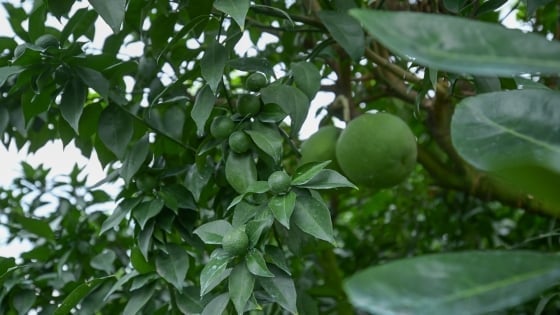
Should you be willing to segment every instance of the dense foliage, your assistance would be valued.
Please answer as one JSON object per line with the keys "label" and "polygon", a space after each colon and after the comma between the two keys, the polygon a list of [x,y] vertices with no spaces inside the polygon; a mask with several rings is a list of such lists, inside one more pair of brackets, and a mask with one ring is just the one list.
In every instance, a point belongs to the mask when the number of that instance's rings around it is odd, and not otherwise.
{"label": "dense foliage", "polygon": [[[0,256],[0,314],[310,314],[539,314],[559,312],[557,282],[560,278],[556,219],[560,213],[560,94],[558,90],[560,59],[558,0],[520,0],[509,13],[504,0],[385,1],[313,0],[280,1],[218,0],[209,1],[123,0],[35,0],[22,2],[2,1],[15,37],[0,37],[0,132],[2,143],[35,152],[52,140],[75,144],[86,158],[98,157],[108,174],[105,182],[123,181],[116,200],[98,187],[87,187],[83,172],[77,166],[67,177],[51,179],[47,168],[22,164],[23,176],[0,190],[0,223],[9,230],[10,239],[28,240],[34,247],[17,259]],[[334,129],[325,138],[302,144],[299,134],[308,116],[318,117],[322,129],[348,125],[367,111],[372,118],[351,133]],[[517,14],[515,20],[530,29],[527,33],[506,29],[499,13]],[[92,43],[101,35],[95,21],[107,24],[111,30],[99,47]],[[126,47],[141,46],[142,54],[130,56]],[[310,102],[332,99],[315,112]]]}

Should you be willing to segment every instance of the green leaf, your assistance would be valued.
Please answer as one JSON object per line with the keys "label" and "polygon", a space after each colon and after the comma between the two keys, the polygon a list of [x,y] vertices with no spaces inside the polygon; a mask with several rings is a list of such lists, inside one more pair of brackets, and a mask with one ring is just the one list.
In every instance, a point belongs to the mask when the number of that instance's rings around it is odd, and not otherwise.
{"label": "green leaf", "polygon": [[151,221],[146,227],[146,228],[141,230],[137,238],[138,246],[145,259],[148,260],[148,254],[152,239],[153,232],[155,227],[155,221]]}
{"label": "green leaf", "polygon": [[389,12],[360,9],[351,9],[350,14],[359,20],[370,34],[391,50],[403,56],[412,58],[416,63],[441,70],[459,73],[467,73],[479,75],[489,75],[508,76],[525,73],[560,74],[560,43],[556,41],[549,41],[544,37],[536,34],[524,33],[518,30],[507,29],[500,25],[482,22],[450,16],[408,12]]}
{"label": "green leaf", "polygon": [[261,72],[270,76],[274,76],[273,65],[268,59],[255,57],[244,57],[246,58],[229,59],[227,63],[229,67],[239,70],[247,72]]}
{"label": "green leaf", "polygon": [[112,274],[114,272],[114,268],[113,264],[116,258],[116,255],[114,251],[107,249],[105,249],[105,250],[92,258],[90,262],[90,266],[95,269],[99,270],[104,271],[108,274]]}
{"label": "green leaf", "polygon": [[143,230],[148,220],[154,217],[162,211],[164,205],[164,201],[160,199],[154,199],[150,201],[143,202],[138,205],[133,209],[132,214],[138,223],[141,229]]}
{"label": "green leaf", "polygon": [[210,301],[205,307],[201,314],[202,315],[222,315],[224,312],[229,302],[229,297],[228,293],[224,293],[222,294],[217,296]]}
{"label": "green leaf", "polygon": [[133,125],[131,117],[116,105],[110,105],[104,109],[99,118],[98,131],[98,135],[101,140],[107,147],[111,151],[119,158],[123,158],[127,147],[133,136]]}
{"label": "green leaf", "polygon": [[113,212],[103,223],[99,234],[101,235],[107,231],[119,225],[120,223],[132,209],[136,207],[141,200],[140,198],[132,198],[128,199],[125,199],[119,203]]}
{"label": "green leaf", "polygon": [[0,276],[4,275],[9,269],[15,266],[16,266],[15,259],[16,258],[10,257],[0,257]]}
{"label": "green leaf", "polygon": [[84,109],[84,104],[86,100],[87,94],[87,87],[81,81],[77,80],[71,80],[64,88],[64,90],[60,99],[60,112],[62,116],[68,123],[77,134],[78,132],[78,123],[80,122],[80,118]]}
{"label": "green leaf", "polygon": [[[84,67],[77,67],[74,69],[82,81],[87,85],[99,93],[102,97],[107,98],[109,97],[109,93],[110,83],[101,73],[93,69]],[[116,98],[112,98],[112,101],[116,101]],[[123,105],[118,102],[120,105]]]}
{"label": "green leaf", "polygon": [[228,284],[229,294],[230,298],[233,303],[236,310],[238,314],[243,314],[247,303],[252,294],[254,286],[255,278],[249,271],[244,263],[241,263],[234,267],[229,277]]}
{"label": "green leaf", "polygon": [[265,260],[261,252],[256,249],[252,249],[247,253],[245,260],[248,270],[254,275],[261,277],[274,277],[274,275],[268,268]]}
{"label": "green leaf", "polygon": [[315,237],[326,241],[334,245],[336,244],[333,235],[333,230],[330,211],[325,205],[314,198],[309,196],[298,196],[296,200],[295,210],[293,214],[293,221],[302,231]]}
{"label": "green leaf", "polygon": [[250,6],[250,0],[215,0],[213,5],[216,9],[225,13],[231,16],[239,26],[244,31],[244,26],[245,18]]}
{"label": "green leaf", "polygon": [[257,181],[257,171],[255,163],[251,154],[238,154],[231,152],[230,153],[227,158],[225,166],[225,175],[228,182],[237,192],[241,194],[247,192],[249,186],[253,183]]}
{"label": "green leaf", "polygon": [[204,55],[200,61],[201,72],[202,76],[206,81],[215,95],[219,84],[221,82],[225,66],[226,65],[228,52],[225,47],[218,42],[216,40],[212,39],[205,51]]}
{"label": "green leaf", "polygon": [[[273,223],[272,216],[269,218],[261,218],[257,217],[255,220],[249,221],[246,225],[246,232],[250,240],[249,247],[255,247],[258,242],[261,236],[264,231],[268,231]],[[268,211],[264,212],[267,213]]]}
{"label": "green leaf", "polygon": [[344,12],[322,10],[317,13],[322,22],[332,36],[337,42],[348,54],[353,60],[358,60],[363,56],[365,49],[365,37],[360,24],[351,16]]}
{"label": "green leaf", "polygon": [[260,206],[249,203],[244,201],[241,201],[235,206],[232,221],[232,226],[236,227],[240,226],[246,223],[258,213]]}
{"label": "green leaf", "polygon": [[21,215],[14,215],[11,217],[14,222],[19,223],[24,230],[30,233],[44,238],[51,241],[55,240],[55,235],[50,226],[47,220],[45,220],[28,217]]}
{"label": "green leaf", "polygon": [[125,14],[126,0],[88,0],[93,7],[108,25],[109,25],[115,34],[119,32],[124,19]]}
{"label": "green leaf", "polygon": [[208,84],[199,91],[196,97],[191,114],[192,119],[194,120],[197,127],[197,134],[201,137],[204,133],[205,125],[210,115],[216,101],[216,98]]}
{"label": "green leaf", "polygon": [[199,314],[203,311],[204,307],[200,298],[198,289],[193,286],[184,288],[181,292],[174,290],[175,301],[180,311],[184,314]]}
{"label": "green leaf", "polygon": [[63,315],[70,314],[70,311],[86,296],[91,292],[96,289],[99,285],[113,278],[112,275],[108,277],[98,278],[88,281],[86,281],[78,286],[69,294],[66,297],[54,312],[53,315]]}
{"label": "green leaf", "polygon": [[286,256],[284,251],[280,248],[275,246],[267,245],[266,247],[267,261],[272,264],[279,268],[287,274],[291,276],[291,272],[286,260]]}
{"label": "green leaf", "polygon": [[344,288],[354,306],[376,314],[449,314],[464,315],[483,314],[504,309],[520,304],[560,281],[560,256],[522,251],[490,251],[486,252],[470,251],[469,252],[428,255],[396,261],[362,270],[345,280]]}
{"label": "green leaf", "polygon": [[167,254],[159,254],[156,258],[156,270],[159,275],[174,286],[178,290],[182,290],[187,272],[189,268],[189,262],[188,255],[185,249],[175,244],[167,244]]}
{"label": "green leaf", "polygon": [[9,77],[15,74],[17,74],[25,70],[25,67],[15,66],[8,66],[4,67],[0,67],[0,86],[1,88]]}
{"label": "green leaf", "polygon": [[127,185],[135,174],[136,174],[143,164],[147,157],[150,149],[149,145],[150,145],[148,137],[144,136],[135,143],[125,154],[123,164],[120,170],[120,173],[124,180]]}
{"label": "green leaf", "polygon": [[203,224],[192,232],[197,235],[202,239],[204,243],[209,244],[221,244],[223,237],[226,233],[232,229],[231,225],[228,221],[222,220],[216,220]]}
{"label": "green leaf", "polygon": [[127,294],[128,302],[125,307],[122,314],[125,315],[136,315],[152,297],[155,291],[155,283],[150,285],[144,286]]}
{"label": "green leaf", "polygon": [[292,185],[296,186],[305,184],[315,177],[321,171],[330,164],[331,161],[324,161],[322,162],[315,162],[307,163],[297,168],[293,177],[292,181]]}
{"label": "green leaf", "polygon": [[230,275],[231,268],[226,268],[231,258],[227,255],[220,249],[213,252],[210,259],[204,266],[201,272],[200,277],[200,282],[201,290],[200,295],[203,296],[214,288]]}
{"label": "green leaf", "polygon": [[10,117],[9,112],[6,108],[2,107],[0,107],[0,134],[4,134],[4,132],[8,126],[10,121]]}
{"label": "green leaf", "polygon": [[133,278],[139,275],[137,271],[133,270],[133,271],[127,273],[116,281],[108,292],[106,293],[104,297],[104,301],[107,301],[112,294],[117,291],[121,289],[124,284],[125,284]]}
{"label": "green leaf", "polygon": [[28,312],[34,304],[37,298],[36,293],[32,290],[24,290],[17,292],[12,298],[12,302],[14,307],[18,313],[19,314],[28,314]]}
{"label": "green leaf", "polygon": [[[557,190],[557,184],[560,179],[560,127],[558,123],[560,119],[560,93],[555,91],[542,90],[519,90],[503,92],[488,93],[465,99],[458,105],[451,122],[452,142],[462,157],[477,168],[488,172],[511,187],[521,190],[550,205],[552,209],[557,209],[560,204],[560,196]],[[555,216],[560,212],[553,210]]]}
{"label": "green leaf", "polygon": [[333,170],[329,169],[321,169],[315,176],[305,183],[298,186],[301,187],[311,189],[329,189],[345,187],[357,189],[357,187],[353,184],[345,177],[339,173]]}
{"label": "green leaf", "polygon": [[294,210],[296,201],[296,194],[291,191],[287,194],[283,195],[278,195],[271,197],[268,203],[268,207],[269,207],[276,220],[289,229],[290,225],[290,219]]}
{"label": "green leaf", "polygon": [[261,98],[264,104],[270,104],[270,103],[279,105],[285,112],[289,114],[292,120],[291,123],[291,137],[296,137],[306,118],[310,104],[309,100],[305,94],[300,90],[294,87],[286,85],[269,85],[269,86],[261,90]]}
{"label": "green leaf", "polygon": [[277,129],[276,125],[268,124],[258,124],[254,123],[251,130],[244,130],[251,138],[257,147],[259,148],[273,159],[278,164],[282,158],[283,147],[282,146],[283,142],[283,138]]}
{"label": "green leaf", "polygon": [[320,89],[321,85],[321,75],[319,71],[316,66],[309,62],[296,62],[291,64],[291,68],[296,86],[307,95],[308,99],[312,100]]}
{"label": "green leaf", "polygon": [[275,276],[271,278],[259,278],[258,280],[261,285],[268,294],[269,294],[273,301],[280,305],[284,309],[293,314],[297,314],[297,305],[296,307],[297,295],[294,283],[292,279],[286,276],[280,271],[274,271]]}

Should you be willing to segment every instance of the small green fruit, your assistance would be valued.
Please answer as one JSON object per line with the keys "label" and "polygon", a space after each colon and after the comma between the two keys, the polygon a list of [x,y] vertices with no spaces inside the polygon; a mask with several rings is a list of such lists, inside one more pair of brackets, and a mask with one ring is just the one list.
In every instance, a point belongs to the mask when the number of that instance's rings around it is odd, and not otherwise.
{"label": "small green fruit", "polygon": [[235,124],[229,116],[216,116],[213,120],[210,126],[210,134],[217,139],[224,139],[228,137],[233,131],[235,127]]}
{"label": "small green fruit", "polygon": [[288,192],[289,189],[291,185],[291,179],[289,175],[282,171],[274,171],[268,178],[268,184],[271,192],[275,194],[280,194]]}
{"label": "small green fruit", "polygon": [[247,152],[251,146],[251,141],[249,137],[245,132],[241,131],[234,131],[229,137],[228,142],[230,147],[233,152],[241,154]]}
{"label": "small green fruit", "polygon": [[248,248],[249,244],[249,239],[244,227],[238,227],[233,229],[225,234],[222,240],[222,246],[225,252],[233,256],[237,256],[245,254]]}
{"label": "small green fruit", "polygon": [[252,91],[258,91],[268,85],[268,81],[266,76],[263,73],[257,72],[250,74],[249,76],[246,80],[246,86],[247,90]]}
{"label": "small green fruit", "polygon": [[240,115],[244,117],[247,116],[255,116],[260,112],[261,108],[261,101],[259,96],[252,94],[243,94],[239,96],[237,103],[237,110]]}

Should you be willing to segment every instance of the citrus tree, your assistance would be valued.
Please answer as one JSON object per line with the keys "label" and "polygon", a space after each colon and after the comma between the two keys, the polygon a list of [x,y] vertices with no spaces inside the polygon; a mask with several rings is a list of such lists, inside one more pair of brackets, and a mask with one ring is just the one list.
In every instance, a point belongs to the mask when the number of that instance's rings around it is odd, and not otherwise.
{"label": "citrus tree", "polygon": [[[23,175],[0,191],[1,221],[13,239],[27,240],[34,245],[18,259],[0,257],[0,313],[5,314],[411,314],[482,314],[490,312],[558,312],[556,284],[560,278],[556,220],[560,213],[560,94],[557,90],[560,58],[557,0],[520,0],[509,13],[504,0],[384,1],[316,0],[277,1],[221,0],[208,1],[118,0],[36,0],[2,3],[14,36],[0,37],[0,129],[3,144],[35,152],[53,139],[74,144],[87,158],[98,158],[108,173],[104,182],[122,182],[115,200],[98,186],[88,187],[79,167],[66,177],[51,179],[47,168],[22,163]],[[308,116],[320,120],[320,130],[302,143],[299,136]],[[506,29],[502,23],[511,15],[528,32]],[[110,34],[101,34],[99,21],[110,28]],[[140,47],[141,53],[129,55],[129,46]],[[318,109],[310,103],[324,101]]]}

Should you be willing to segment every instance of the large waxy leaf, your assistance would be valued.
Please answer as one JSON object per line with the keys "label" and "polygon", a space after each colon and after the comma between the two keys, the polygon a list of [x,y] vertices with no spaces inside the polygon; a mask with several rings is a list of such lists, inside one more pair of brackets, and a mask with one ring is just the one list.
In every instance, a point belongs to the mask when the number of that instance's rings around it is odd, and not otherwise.
{"label": "large waxy leaf", "polygon": [[4,67],[0,67],[0,87],[2,86],[9,77],[13,75],[21,72],[26,69],[24,67],[14,66],[8,66]]}
{"label": "large waxy leaf", "polygon": [[111,105],[104,109],[99,119],[98,131],[98,135],[101,140],[107,147],[110,150],[119,158],[123,158],[126,149],[133,136],[133,125],[131,117],[116,105]]}
{"label": "large waxy leaf", "polygon": [[300,90],[294,87],[286,85],[271,85],[261,90],[261,97],[264,104],[278,104],[285,112],[289,114],[292,120],[291,131],[292,136],[296,137],[306,118],[310,103],[306,95]]}
{"label": "large waxy leaf", "polygon": [[203,136],[205,125],[210,115],[216,101],[216,98],[211,89],[210,86],[206,85],[199,91],[196,97],[191,114],[192,119],[194,120],[197,127],[197,132],[199,136]]}
{"label": "large waxy leaf", "polygon": [[321,75],[319,71],[316,66],[309,62],[296,62],[291,64],[291,68],[296,86],[306,94],[309,99],[313,99],[318,91],[320,90],[321,84]]}
{"label": "large waxy leaf", "polygon": [[114,277],[106,277],[93,279],[85,282],[76,287],[62,302],[54,312],[53,315],[61,315],[70,314],[71,310],[87,295],[94,290],[101,284],[109,280]]}
{"label": "large waxy leaf", "polygon": [[287,193],[289,194],[273,196],[269,201],[268,206],[277,221],[283,225],[288,229],[290,228],[290,219],[294,210],[296,201],[296,193],[292,192]]}
{"label": "large waxy leaf", "polygon": [[369,33],[383,44],[396,53],[411,58],[418,64],[447,71],[470,74],[507,76],[522,73],[538,73],[555,74],[560,73],[560,43],[556,41],[552,42],[541,36],[534,34],[525,34],[518,30],[507,29],[499,25],[455,17],[430,14],[407,12],[387,12],[362,9],[351,9],[349,14],[358,19]]}
{"label": "large waxy leaf", "polygon": [[323,10],[318,12],[319,17],[331,35],[348,54],[352,59],[357,60],[363,55],[365,48],[365,37],[359,22],[350,16],[346,12],[336,11],[327,11]]}
{"label": "large waxy leaf", "polygon": [[212,221],[204,224],[195,229],[193,233],[198,235],[206,244],[221,244],[223,237],[226,233],[232,229],[231,225],[228,221],[222,220],[215,220],[217,221]]}
{"label": "large waxy leaf", "polygon": [[283,139],[276,126],[267,124],[254,124],[252,130],[247,130],[245,131],[251,138],[256,145],[268,155],[273,158],[275,162],[279,163],[282,157],[282,149]]}
{"label": "large waxy leaf", "polygon": [[200,295],[202,296],[209,292],[229,276],[231,272],[231,268],[226,268],[231,258],[220,249],[214,251],[210,259],[206,264],[202,270],[200,276],[200,284],[201,288]]}
{"label": "large waxy leaf", "polygon": [[218,42],[213,39],[208,45],[204,55],[200,62],[201,72],[202,76],[206,81],[213,92],[216,93],[218,86],[221,81],[227,60],[227,51],[225,47]]}
{"label": "large waxy leaf", "polygon": [[103,223],[101,228],[100,235],[120,224],[120,223],[126,216],[141,200],[140,198],[131,198],[129,199],[124,199],[107,219]]}
{"label": "large waxy leaf", "polygon": [[453,144],[464,159],[477,168],[490,173],[511,186],[526,192],[556,208],[560,205],[560,196],[557,189],[560,178],[560,109],[560,93],[548,90],[518,90],[516,91],[489,93],[463,100],[457,107],[451,123]]}
{"label": "large waxy leaf", "polygon": [[22,290],[13,296],[12,301],[14,308],[17,310],[18,314],[27,314],[27,313],[31,308],[35,302],[37,297],[34,291],[32,290]]}
{"label": "large waxy leaf", "polygon": [[329,209],[322,203],[310,196],[297,196],[295,208],[292,219],[293,221],[302,231],[315,237],[329,242],[334,245],[335,241],[333,235],[333,228]]}
{"label": "large waxy leaf", "polygon": [[156,256],[156,269],[157,273],[174,286],[178,290],[182,290],[187,272],[189,268],[189,261],[187,251],[179,246],[174,244],[168,244],[167,249],[168,253]]}
{"label": "large waxy leaf", "polygon": [[164,201],[161,199],[153,199],[153,200],[140,203],[139,205],[134,208],[132,214],[138,223],[141,229],[143,229],[148,221],[155,216],[160,213],[164,205]]}
{"label": "large waxy leaf", "polygon": [[155,290],[155,283],[150,285],[142,286],[142,287],[129,293],[129,298],[128,302],[123,311],[122,315],[134,315],[138,313],[150,299],[153,295]]}
{"label": "large waxy leaf", "polygon": [[210,315],[223,314],[229,302],[229,296],[226,292],[222,294],[217,296],[208,303],[203,310],[201,315]]}
{"label": "large waxy leaf", "polygon": [[403,314],[434,315],[443,314],[466,315],[482,314],[511,307],[530,299],[545,289],[557,283],[560,278],[560,256],[521,251],[506,251],[474,252],[436,254],[406,259],[366,269],[355,274],[345,281],[344,288],[354,306],[373,313],[383,315]]}
{"label": "large waxy leaf", "polygon": [[55,235],[48,222],[44,220],[25,216],[17,214],[19,215],[12,215],[11,220],[15,223],[20,224],[23,229],[28,232],[44,238],[48,240],[55,240]]}
{"label": "large waxy leaf", "polygon": [[124,19],[125,14],[126,0],[88,0],[93,7],[108,25],[110,26],[114,33],[118,33],[120,31],[121,25]]}
{"label": "large waxy leaf", "polygon": [[241,194],[246,192],[250,186],[252,184],[257,181],[257,171],[256,167],[255,162],[250,154],[238,154],[231,152],[226,161],[225,168],[225,172],[226,178],[228,182],[237,192]]}
{"label": "large waxy leaf", "polygon": [[137,141],[126,153],[124,159],[123,164],[120,170],[121,175],[127,184],[129,183],[131,179],[137,172],[141,167],[148,155],[149,151],[149,140],[147,136],[145,136]]}
{"label": "large waxy leaf", "polygon": [[229,291],[229,295],[238,314],[243,314],[247,302],[251,296],[253,291],[254,286],[255,278],[249,271],[244,263],[241,263],[234,267],[229,277],[228,287]]}
{"label": "large waxy leaf", "polygon": [[280,270],[274,269],[275,277],[267,277],[259,278],[259,282],[264,289],[274,300],[277,303],[283,308],[289,312],[293,314],[297,314],[297,306],[296,308],[297,295],[294,284],[293,280],[285,275]]}
{"label": "large waxy leaf", "polygon": [[231,16],[243,31],[244,27],[245,18],[250,6],[250,0],[214,0],[214,7],[219,10]]}
{"label": "large waxy leaf", "polygon": [[71,80],[65,87],[62,95],[60,105],[59,105],[62,116],[74,130],[78,134],[78,125],[83,109],[87,94],[87,88],[81,81],[77,80]]}

